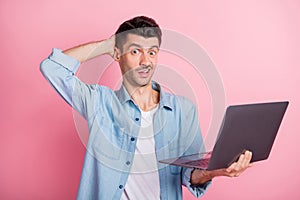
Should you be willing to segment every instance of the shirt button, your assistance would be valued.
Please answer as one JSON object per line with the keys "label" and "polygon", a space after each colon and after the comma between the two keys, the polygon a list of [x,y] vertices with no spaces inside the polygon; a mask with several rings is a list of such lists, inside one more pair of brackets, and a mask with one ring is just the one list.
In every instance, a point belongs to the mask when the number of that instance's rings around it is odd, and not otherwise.
{"label": "shirt button", "polygon": [[139,121],[139,118],[135,118],[135,121]]}
{"label": "shirt button", "polygon": [[131,139],[132,142],[136,140],[135,139],[133,136]]}
{"label": "shirt button", "polygon": [[122,189],[123,187],[123,185],[119,185],[119,189]]}
{"label": "shirt button", "polygon": [[126,165],[130,165],[130,161],[128,161],[127,160]]}

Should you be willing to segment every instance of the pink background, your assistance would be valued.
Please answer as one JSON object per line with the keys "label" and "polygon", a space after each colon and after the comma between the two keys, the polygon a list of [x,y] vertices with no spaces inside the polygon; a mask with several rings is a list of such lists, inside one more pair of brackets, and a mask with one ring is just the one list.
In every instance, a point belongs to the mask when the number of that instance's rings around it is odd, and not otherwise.
{"label": "pink background", "polygon": [[[85,149],[77,133],[71,108],[60,98],[39,73],[39,64],[50,52],[52,47],[64,49],[81,43],[109,37],[123,20],[142,14],[155,18],[162,28],[175,30],[191,38],[205,49],[214,62],[223,80],[227,104],[282,100],[290,100],[290,105],[276,139],[270,158],[266,161],[260,162],[237,178],[216,178],[213,184],[202,199],[262,199],[266,200],[283,199],[300,199],[298,167],[300,162],[297,149],[300,137],[298,117],[300,106],[300,95],[297,89],[300,83],[300,61],[299,56],[300,48],[300,2],[296,0],[279,1],[281,0],[241,1],[236,0],[218,1],[148,1],[135,0],[125,1],[88,1],[54,0],[50,1],[32,0],[25,1],[9,0],[2,0],[0,4],[1,40],[0,52],[1,58],[1,107],[0,134],[0,199],[75,199],[79,182]],[[203,106],[199,109],[202,128],[206,133],[211,114],[207,91],[204,90]],[[194,199],[185,189],[183,199]],[[111,72],[119,73],[116,66]]]}

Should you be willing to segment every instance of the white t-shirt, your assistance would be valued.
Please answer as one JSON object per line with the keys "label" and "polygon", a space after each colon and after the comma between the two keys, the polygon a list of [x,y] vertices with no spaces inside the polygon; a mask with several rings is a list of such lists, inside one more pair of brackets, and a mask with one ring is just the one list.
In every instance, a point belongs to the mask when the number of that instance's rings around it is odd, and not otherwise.
{"label": "white t-shirt", "polygon": [[154,109],[146,112],[141,111],[141,125],[140,132],[138,137],[133,161],[131,171],[128,178],[124,191],[121,197],[121,200],[129,200],[149,199],[153,200],[160,199],[160,191],[159,178],[157,166],[157,161],[155,151],[155,146],[153,126],[153,116],[158,107]]}

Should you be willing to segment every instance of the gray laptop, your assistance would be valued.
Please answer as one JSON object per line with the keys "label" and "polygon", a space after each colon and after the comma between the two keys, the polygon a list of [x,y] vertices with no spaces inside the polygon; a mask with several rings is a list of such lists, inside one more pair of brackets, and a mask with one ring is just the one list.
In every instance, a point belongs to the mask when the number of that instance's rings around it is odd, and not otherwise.
{"label": "gray laptop", "polygon": [[211,170],[223,168],[227,168],[231,164],[236,161],[241,154],[246,150],[252,151],[252,158],[251,162],[254,162],[267,159],[268,158],[274,141],[289,102],[286,101],[282,102],[263,103],[229,106],[226,110],[218,137],[212,152],[201,153],[158,161],[162,163],[186,167]]}

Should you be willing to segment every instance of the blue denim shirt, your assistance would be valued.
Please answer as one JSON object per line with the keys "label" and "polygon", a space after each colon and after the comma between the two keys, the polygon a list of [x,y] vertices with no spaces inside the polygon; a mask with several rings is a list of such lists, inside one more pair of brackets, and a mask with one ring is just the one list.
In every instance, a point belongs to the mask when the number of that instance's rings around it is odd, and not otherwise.
{"label": "blue denim shirt", "polygon": [[[87,120],[90,132],[77,199],[87,200],[92,199],[120,199],[129,174],[134,155],[138,135],[141,121],[141,113],[138,107],[131,98],[123,85],[118,91],[113,91],[107,87],[96,84],[86,84],[80,81],[75,75],[80,65],[78,61],[64,54],[58,49],[53,49],[52,54],[41,63],[41,71],[45,77],[62,97]],[[158,83],[152,81],[152,88],[160,92],[160,100],[158,108],[154,116],[153,126],[154,126],[156,156],[158,160],[177,157],[183,155],[196,153],[204,150],[203,142],[196,110],[194,105],[186,98],[163,92]],[[157,163],[160,183],[160,198],[173,200],[178,199],[182,199],[182,185],[186,186],[191,193],[196,197],[202,196],[211,182],[197,186],[192,186],[190,182],[191,173],[193,169],[180,167]],[[144,188],[141,184],[140,189]]]}

